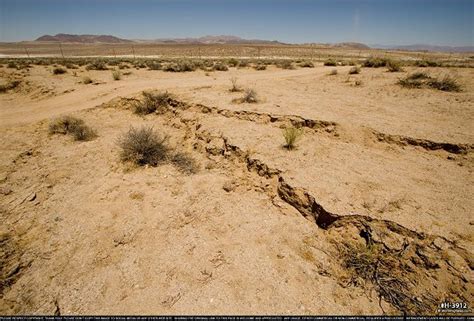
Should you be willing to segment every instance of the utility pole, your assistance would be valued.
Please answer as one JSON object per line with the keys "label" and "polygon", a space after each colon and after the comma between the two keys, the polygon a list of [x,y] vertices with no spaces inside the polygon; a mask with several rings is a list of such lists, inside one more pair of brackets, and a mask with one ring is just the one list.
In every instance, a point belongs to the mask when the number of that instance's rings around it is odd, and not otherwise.
{"label": "utility pole", "polygon": [[59,43],[59,46],[62,57],[64,60],[64,54],[62,49],[62,45],[63,44]]}
{"label": "utility pole", "polygon": [[24,47],[25,52],[28,58],[30,58],[29,52],[28,51],[26,47]]}

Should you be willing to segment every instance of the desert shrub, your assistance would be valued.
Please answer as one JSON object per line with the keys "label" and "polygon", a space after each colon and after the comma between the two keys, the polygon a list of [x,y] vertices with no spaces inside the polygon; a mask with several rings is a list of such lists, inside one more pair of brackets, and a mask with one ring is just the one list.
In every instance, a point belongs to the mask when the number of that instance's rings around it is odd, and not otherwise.
{"label": "desert shrub", "polygon": [[352,67],[349,71],[348,73],[351,74],[359,74],[360,72],[360,68],[356,66],[354,67]]}
{"label": "desert shrub", "polygon": [[461,91],[461,87],[455,78],[448,76],[444,76],[441,80],[435,79],[430,79],[428,82],[428,86],[431,86],[430,87],[438,90],[452,92],[452,91],[457,92]]}
{"label": "desert shrub", "polygon": [[268,65],[262,64],[258,64],[254,66],[254,69],[259,71],[266,70],[267,66]]}
{"label": "desert shrub", "polygon": [[148,92],[144,91],[142,94],[143,96],[143,100],[136,104],[135,103],[135,108],[134,113],[141,115],[144,115],[156,112],[159,113],[164,113],[167,109],[172,98],[171,94],[167,92],[159,93],[152,92]]}
{"label": "desert shrub", "polygon": [[424,59],[422,60],[418,60],[414,62],[414,65],[418,67],[440,67],[442,64],[438,62]]}
{"label": "desert shrub", "polygon": [[303,62],[299,63],[299,66],[303,68],[314,68],[314,64],[310,61],[301,61]]}
{"label": "desert shrub", "polygon": [[196,70],[196,66],[193,62],[185,60],[183,60],[175,63],[171,63],[167,65],[163,68],[164,71],[171,72],[187,72],[194,71]]}
{"label": "desert shrub", "polygon": [[16,88],[21,82],[20,80],[10,80],[5,83],[6,84],[1,84],[0,87],[0,93],[3,93],[9,90]]}
{"label": "desert shrub", "polygon": [[63,74],[67,72],[66,69],[65,69],[61,67],[55,67],[52,71],[52,72],[54,75]]}
{"label": "desert shrub", "polygon": [[330,75],[337,75],[338,73],[337,69],[332,69],[329,74]]}
{"label": "desert shrub", "polygon": [[68,134],[73,136],[74,140],[81,141],[85,141],[90,140],[96,136],[96,132],[86,125],[82,119],[77,118],[70,116],[62,116],[51,121],[49,125],[49,134]]}
{"label": "desert shrub", "polygon": [[121,72],[119,70],[116,70],[112,71],[112,78],[116,81],[120,80],[122,76]]}
{"label": "desert shrub", "polygon": [[68,69],[78,69],[78,65],[77,67],[75,64],[68,62],[66,63],[64,63],[63,66]]}
{"label": "desert shrub", "polygon": [[231,58],[227,60],[227,64],[232,67],[235,67],[239,65],[239,60],[238,60],[234,58]]}
{"label": "desert shrub", "polygon": [[198,170],[198,165],[194,158],[192,158],[189,154],[180,152],[178,152],[173,154],[170,158],[170,162],[182,172],[188,174],[193,174],[197,172]]}
{"label": "desert shrub", "polygon": [[230,79],[232,86],[229,90],[231,92],[239,92],[243,90],[238,86],[237,82],[237,78],[235,77],[233,77]]}
{"label": "desert shrub", "polygon": [[88,76],[84,76],[82,79],[83,84],[89,84],[93,82],[91,78]]}
{"label": "desert shrub", "polygon": [[101,60],[94,60],[86,66],[86,70],[106,70],[108,69],[105,62]]}
{"label": "desert shrub", "polygon": [[133,66],[137,69],[145,68],[147,67],[145,63],[142,61],[138,60],[134,60],[132,63]]}
{"label": "desert shrub", "polygon": [[130,68],[128,64],[124,63],[120,63],[118,66],[119,69],[121,70],[125,69],[129,69]]}
{"label": "desert shrub", "polygon": [[336,66],[337,64],[337,62],[333,59],[328,59],[324,62],[324,66]]}
{"label": "desert shrub", "polygon": [[214,63],[213,70],[222,71],[228,71],[228,67],[224,63],[218,62],[215,65]]}
{"label": "desert shrub", "polygon": [[285,142],[285,143],[284,147],[290,150],[294,149],[295,147],[296,142],[303,133],[302,129],[293,127],[288,127],[283,130],[283,135]]}
{"label": "desert shrub", "polygon": [[241,102],[246,103],[257,103],[258,101],[258,97],[256,91],[253,89],[249,88],[247,89],[246,89],[243,97],[241,98]]}
{"label": "desert shrub", "polygon": [[375,68],[384,67],[386,66],[389,59],[385,58],[374,57],[370,57],[364,61],[363,64],[364,67],[368,67]]}
{"label": "desert shrub", "polygon": [[240,68],[244,68],[249,66],[249,61],[247,60],[240,60],[238,66]]}
{"label": "desert shrub", "polygon": [[394,60],[388,60],[386,63],[386,65],[388,69],[389,72],[399,72],[403,71],[400,61]]}
{"label": "desert shrub", "polygon": [[421,88],[424,84],[426,79],[430,79],[431,77],[424,73],[418,72],[401,79],[399,79],[398,84],[403,87],[408,88]]}
{"label": "desert shrub", "polygon": [[168,157],[169,148],[165,145],[166,137],[162,137],[151,127],[145,127],[137,128],[131,127],[128,131],[120,136],[117,142],[121,149],[120,156],[121,161],[126,162],[131,162],[141,166],[146,165],[157,166],[157,165],[166,161]]}
{"label": "desert shrub", "polygon": [[7,68],[11,68],[18,69],[18,67],[16,63],[12,62],[8,62],[7,67]]}
{"label": "desert shrub", "polygon": [[292,61],[288,60],[282,60],[276,65],[280,68],[289,70],[294,69],[295,69],[294,65],[293,65]]}
{"label": "desert shrub", "polygon": [[149,70],[161,70],[162,68],[162,67],[161,63],[157,61],[151,60],[152,61],[148,61],[145,63]]}

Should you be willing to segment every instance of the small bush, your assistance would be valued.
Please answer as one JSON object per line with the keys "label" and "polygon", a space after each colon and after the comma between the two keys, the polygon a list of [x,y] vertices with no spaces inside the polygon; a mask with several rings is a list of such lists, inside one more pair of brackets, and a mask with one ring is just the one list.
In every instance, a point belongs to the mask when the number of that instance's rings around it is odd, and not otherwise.
{"label": "small bush", "polygon": [[387,66],[389,72],[399,72],[403,71],[402,67],[400,62],[395,60],[389,60],[386,62],[386,66]]}
{"label": "small bush", "polygon": [[238,60],[234,58],[231,58],[227,60],[227,64],[232,67],[235,67],[239,65],[239,60]]}
{"label": "small bush", "polygon": [[84,76],[82,80],[83,84],[89,84],[93,82],[91,78],[88,76]]}
{"label": "small bush", "polygon": [[428,85],[432,88],[443,91],[453,92],[457,92],[461,91],[461,87],[458,83],[456,79],[449,76],[445,76],[440,80],[436,79],[432,79],[428,81]]}
{"label": "small bush", "polygon": [[385,58],[374,57],[370,57],[364,61],[363,66],[365,67],[376,68],[383,67],[387,66],[388,61],[390,61],[389,59]]}
{"label": "small bush", "polygon": [[329,74],[330,75],[337,75],[338,73],[337,69],[332,69]]}
{"label": "small bush", "polygon": [[422,59],[424,60],[419,60],[415,61],[414,65],[418,67],[438,67],[442,66],[442,64],[435,61],[428,60]]}
{"label": "small bush", "polygon": [[150,114],[156,112],[160,113],[164,113],[167,109],[172,98],[171,94],[167,92],[161,93],[147,92],[143,92],[143,100],[136,104],[135,107],[134,113],[141,115],[145,115]]}
{"label": "small bush", "polygon": [[198,165],[196,161],[189,154],[185,153],[177,152],[170,157],[170,162],[175,166],[182,172],[186,174],[193,174],[197,172],[198,170]]}
{"label": "small bush", "polygon": [[222,71],[228,71],[228,66],[223,63],[219,62],[215,64],[214,63],[213,70]]}
{"label": "small bush", "polygon": [[86,66],[86,70],[106,70],[108,69],[105,62],[101,60],[96,60],[90,63]]}
{"label": "small bush", "polygon": [[0,93],[3,93],[9,90],[16,88],[21,82],[20,80],[11,80],[4,84],[1,84],[0,87]]}
{"label": "small bush", "polygon": [[18,69],[17,63],[16,65],[14,62],[8,62],[7,67],[8,68]]}
{"label": "small bush", "polygon": [[292,61],[288,60],[282,60],[276,65],[280,68],[290,70],[295,69],[294,65],[293,65]]}
{"label": "small bush", "polygon": [[138,128],[131,127],[128,132],[124,133],[118,140],[118,144],[121,149],[120,156],[121,161],[126,162],[131,162],[141,166],[146,165],[157,166],[157,165],[166,161],[168,156],[169,148],[165,145],[166,137],[161,137],[158,133],[154,131],[153,127],[144,127]]}
{"label": "small bush", "polygon": [[96,132],[86,125],[83,120],[70,116],[65,116],[54,119],[50,122],[49,127],[49,134],[68,134],[73,136],[74,140],[79,141],[85,141],[90,140],[96,136]]}
{"label": "small bush", "polygon": [[336,61],[332,59],[329,59],[324,62],[324,66],[336,66],[337,64],[337,62]]}
{"label": "small bush", "polygon": [[349,71],[348,73],[351,74],[359,74],[360,72],[360,68],[355,66],[356,67],[352,67]]}
{"label": "small bush", "polygon": [[118,66],[119,69],[121,70],[125,69],[129,69],[130,68],[128,64],[122,63],[121,62]]}
{"label": "small bush", "polygon": [[296,142],[303,133],[302,129],[293,127],[288,127],[283,130],[283,136],[285,140],[285,145],[283,146],[289,150],[293,150],[295,147]]}
{"label": "small bush", "polygon": [[179,61],[176,63],[171,63],[164,67],[163,70],[169,72],[186,72],[195,71],[196,69],[196,65],[190,61],[183,60],[185,61]]}
{"label": "small bush", "polygon": [[354,86],[358,87],[362,85],[362,81],[361,80],[357,80],[354,82]]}
{"label": "small bush", "polygon": [[117,81],[121,79],[122,75],[120,71],[119,70],[115,70],[112,72],[112,76],[115,81]]}
{"label": "small bush", "polygon": [[241,98],[241,102],[244,103],[257,103],[258,101],[258,99],[256,91],[253,89],[249,88],[247,89],[246,89],[243,97]]}
{"label": "small bush", "polygon": [[310,61],[304,61],[300,63],[299,66],[303,68],[314,68],[314,64]]}
{"label": "small bush", "polygon": [[254,66],[254,69],[258,71],[266,70],[267,66],[264,64],[258,64]]}
{"label": "small bush", "polygon": [[244,68],[249,66],[249,61],[247,60],[240,60],[238,66],[240,68]]}
{"label": "small bush", "polygon": [[162,67],[161,63],[160,63],[156,61],[148,61],[146,62],[146,66],[147,66],[149,70],[161,70],[162,68]]}
{"label": "small bush", "polygon": [[55,68],[54,68],[52,72],[54,75],[63,74],[67,72],[66,69],[65,69],[61,67],[57,67]]}
{"label": "small bush", "polygon": [[243,90],[238,86],[237,82],[237,78],[235,77],[233,77],[230,79],[232,86],[229,90],[231,92],[239,92]]}

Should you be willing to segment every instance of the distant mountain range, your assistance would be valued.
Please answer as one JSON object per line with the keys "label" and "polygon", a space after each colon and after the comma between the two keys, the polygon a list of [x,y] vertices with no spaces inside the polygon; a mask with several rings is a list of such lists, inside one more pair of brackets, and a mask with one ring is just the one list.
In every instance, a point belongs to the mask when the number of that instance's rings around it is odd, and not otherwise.
{"label": "distant mountain range", "polygon": [[54,42],[75,43],[130,43],[134,41],[119,38],[114,36],[108,35],[83,35],[61,34],[56,34],[55,36],[47,35],[41,36],[34,41],[45,42]]}
{"label": "distant mountain range", "polygon": [[450,46],[430,45],[420,44],[408,45],[404,45],[392,46],[375,44],[370,46],[371,48],[384,49],[396,50],[417,51],[422,51],[443,52],[474,52],[474,46]]}
{"label": "distant mountain range", "polygon": [[[34,41],[41,42],[83,43],[110,43],[114,44],[125,43],[150,43],[173,44],[263,44],[268,44],[283,45],[284,43],[274,40],[246,39],[236,36],[229,35],[207,36],[195,38],[166,38],[150,40],[146,40],[136,39],[132,40],[119,38],[111,35],[82,35],[64,34],[60,33],[53,36],[49,35],[45,35],[38,38]],[[320,43],[310,43],[304,44],[322,48],[339,48],[360,49],[360,50],[373,48],[378,49],[417,51],[459,52],[474,52],[474,46],[461,46],[457,47],[417,44],[411,45],[391,46],[375,44],[369,46],[363,43],[347,42],[334,44]]]}

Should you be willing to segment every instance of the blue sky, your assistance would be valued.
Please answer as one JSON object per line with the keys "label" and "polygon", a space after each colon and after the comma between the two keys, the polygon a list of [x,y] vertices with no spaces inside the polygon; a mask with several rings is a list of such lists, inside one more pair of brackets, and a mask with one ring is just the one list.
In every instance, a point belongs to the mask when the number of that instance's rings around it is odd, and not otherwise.
{"label": "blue sky", "polygon": [[206,35],[237,35],[245,38],[275,40],[293,43],[312,42],[332,42],[355,41],[370,44],[398,45],[402,44],[463,45],[473,45],[473,32],[474,0],[252,0],[69,0],[0,0],[0,41],[10,41],[31,40],[45,34],[67,33],[78,34],[108,34],[131,39],[150,39],[174,37],[194,37]]}

